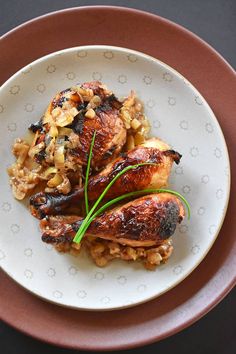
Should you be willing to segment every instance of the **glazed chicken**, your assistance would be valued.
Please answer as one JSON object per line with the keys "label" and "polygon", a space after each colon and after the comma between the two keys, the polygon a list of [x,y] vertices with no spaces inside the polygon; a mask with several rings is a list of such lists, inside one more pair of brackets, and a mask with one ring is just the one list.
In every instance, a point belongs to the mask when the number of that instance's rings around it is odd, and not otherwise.
{"label": "glazed chicken", "polygon": [[[145,113],[144,105],[133,90],[124,98],[120,100],[98,80],[71,87],[56,94],[49,104],[43,117],[37,122],[30,125],[29,130],[34,133],[24,138],[17,138],[11,148],[16,160],[8,169],[13,195],[16,199],[21,200],[30,195],[30,210],[32,215],[40,219],[40,228],[42,232],[42,241],[53,245],[57,251],[77,255],[84,248],[99,267],[103,267],[114,258],[128,261],[141,261],[147,270],[153,270],[157,266],[166,262],[172,254],[173,248],[171,236],[174,234],[177,224],[183,220],[185,213],[181,200],[172,191],[168,193],[156,190],[168,185],[168,179],[174,162],[178,164],[182,156],[164,142],[157,138],[148,139],[150,123]],[[109,209],[100,214],[92,214],[94,218],[87,227],[82,243],[74,242],[74,238],[82,223],[89,208],[105,191],[100,205],[114,198],[130,193],[126,199],[111,209],[111,201]],[[140,190],[143,196],[135,199],[139,193],[132,193]],[[34,187],[41,192],[31,195]],[[128,166],[129,170],[123,173]]]}
{"label": "glazed chicken", "polygon": [[[183,205],[176,196],[168,193],[162,193],[149,195],[136,199],[116,208],[104,213],[93,220],[88,229],[86,235],[113,241],[133,247],[148,247],[160,244],[174,233],[177,224],[181,222],[185,214]],[[51,216],[41,220],[40,225],[42,232],[42,240],[47,243],[59,244],[65,242],[72,242],[75,235],[83,219],[77,216]]]}
{"label": "glazed chicken", "polygon": [[70,88],[60,92],[51,101],[42,120],[30,126],[30,129],[34,132],[38,132],[36,144],[41,146],[35,157],[36,161],[41,162],[50,163],[50,152],[56,143],[58,150],[61,146],[65,146],[65,160],[81,165],[86,165],[92,138],[95,130],[97,131],[95,143],[93,151],[93,158],[91,164],[98,169],[105,166],[119,154],[126,141],[126,129],[119,113],[122,103],[116,98],[114,94],[98,81],[94,81]]}
{"label": "glazed chicken", "polygon": [[[131,170],[121,176],[108,191],[106,198],[110,199],[123,194],[134,191],[149,188],[159,188],[167,185],[167,183],[173,161],[179,163],[181,155],[173,150],[169,150],[167,145],[157,138],[153,138],[148,140],[143,144],[123,154],[112,162],[103,170],[97,175],[90,177],[88,185],[88,197],[90,201],[96,200],[100,195],[104,189],[117,174],[127,166],[142,163],[151,163],[147,165],[140,166],[133,170]],[[84,188],[76,188],[66,195],[55,193],[47,193],[41,192],[31,197],[30,202],[31,213],[38,218],[42,218],[46,215],[53,215],[62,213],[62,211],[74,204],[78,204],[84,197]]]}
{"label": "glazed chicken", "polygon": [[[47,192],[56,191],[65,195],[69,193],[76,184],[82,186],[83,173],[87,162],[93,135],[96,129],[96,136],[91,164],[92,170],[97,172],[118,156],[127,141],[127,129],[124,118],[125,112],[131,117],[124,109],[131,99],[130,97],[121,102],[116,98],[114,94],[98,81],[75,86],[59,93],[52,99],[43,117],[37,122],[30,125],[29,129],[35,135],[28,135],[25,139],[17,138],[12,148],[12,153],[17,159],[8,169],[11,184],[14,197],[19,200],[24,199],[35,187],[43,182]],[[143,116],[140,112],[134,120],[137,127],[142,128]],[[136,104],[136,98],[132,96],[132,104]]]}

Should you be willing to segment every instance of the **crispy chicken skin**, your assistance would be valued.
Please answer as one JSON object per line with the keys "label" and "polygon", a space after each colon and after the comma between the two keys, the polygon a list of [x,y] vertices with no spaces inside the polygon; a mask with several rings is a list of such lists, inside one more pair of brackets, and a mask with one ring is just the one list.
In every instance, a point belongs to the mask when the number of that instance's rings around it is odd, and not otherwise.
{"label": "crispy chicken skin", "polygon": [[[48,125],[48,129],[54,123],[53,112],[56,108],[62,114],[66,114],[75,108],[78,113],[70,124],[65,125],[62,123],[66,128],[71,128],[75,134],[79,136],[79,144],[72,149],[67,149],[67,159],[73,160],[76,164],[86,165],[92,137],[96,129],[96,138],[93,153],[92,165],[99,169],[105,166],[119,154],[126,141],[126,136],[127,132],[123,122],[120,116],[119,110],[122,105],[112,92],[110,91],[98,81],[83,83],[80,88],[70,88],[60,92],[51,101],[47,109],[42,123],[44,128],[39,135],[39,139],[42,134],[42,142]],[[100,103],[93,107],[94,117],[87,116],[86,112],[86,108],[89,103],[89,100],[95,96]],[[83,89],[88,90],[89,97],[82,98],[82,95]]]}
{"label": "crispy chicken skin", "polygon": [[[126,204],[106,212],[94,219],[88,229],[86,235],[113,241],[133,247],[148,247],[160,244],[166,239],[172,236],[176,228],[177,224],[181,222],[185,214],[183,205],[177,197],[168,193],[159,193],[145,196],[132,201]],[[47,243],[59,244],[65,242],[71,242],[83,219],[77,216],[51,216],[41,220],[40,225],[42,232],[42,240]]]}
{"label": "crispy chicken skin", "polygon": [[[90,177],[88,185],[88,194],[89,200],[96,200],[100,195],[104,189],[117,174],[127,166],[146,162],[154,164],[141,166],[122,175],[109,190],[106,196],[107,200],[129,192],[150,188],[159,188],[167,185],[167,183],[173,161],[178,163],[182,155],[172,150],[160,151],[158,148],[162,142],[158,139],[151,139],[147,142],[148,148],[144,144],[129,151],[116,159],[97,175]],[[38,218],[42,218],[46,215],[53,215],[58,214],[73,204],[78,204],[84,196],[84,188],[76,188],[66,195],[51,193],[47,193],[41,192],[31,197],[30,201],[31,209],[31,213]]]}

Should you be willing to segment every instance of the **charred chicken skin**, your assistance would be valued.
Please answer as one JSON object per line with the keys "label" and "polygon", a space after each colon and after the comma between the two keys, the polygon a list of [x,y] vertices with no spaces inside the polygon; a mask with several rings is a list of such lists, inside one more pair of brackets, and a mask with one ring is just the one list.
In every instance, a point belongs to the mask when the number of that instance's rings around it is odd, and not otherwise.
{"label": "charred chicken skin", "polygon": [[[88,229],[86,235],[100,238],[117,242],[121,244],[133,247],[149,247],[161,244],[166,239],[170,237],[174,232],[178,223],[180,223],[184,217],[184,209],[182,204],[176,196],[168,193],[162,193],[144,196],[104,213],[93,220]],[[58,244],[66,242],[72,242],[75,235],[83,219],[77,216],[51,216],[41,220],[40,225],[42,232],[42,240],[47,243]]]}
{"label": "charred chicken skin", "polygon": [[[173,163],[179,163],[182,156],[158,138],[147,139],[150,128],[150,124],[145,114],[144,106],[133,90],[125,99],[120,100],[98,80],[71,87],[56,94],[49,104],[43,117],[37,122],[30,125],[29,129],[34,133],[28,138],[15,140],[12,151],[17,161],[7,168],[14,197],[21,200],[30,195],[30,212],[40,220],[40,228],[42,232],[42,241],[54,245],[59,252],[67,252],[76,255],[84,246],[98,266],[104,266],[109,261],[116,258],[142,261],[147,269],[153,269],[158,265],[167,261],[173,250],[171,237],[174,233],[178,223],[182,221],[185,215],[183,204],[176,195],[156,190],[168,185],[168,180]],[[106,190],[103,202],[130,193],[126,201],[95,216],[97,204],[91,209],[89,203],[93,204]],[[134,191],[142,191],[142,194],[156,192],[136,199]],[[32,189],[39,185],[41,192],[32,195]],[[74,238],[79,228],[81,232],[74,243]],[[126,167],[135,166],[124,173],[120,174]],[[79,237],[84,237],[83,242],[79,242]],[[85,219],[85,208],[88,215]],[[96,203],[102,202],[101,197]],[[145,189],[155,189],[149,192]],[[84,229],[80,229],[82,222]]]}
{"label": "charred chicken skin", "polygon": [[[173,161],[179,163],[181,155],[173,150],[163,150],[168,146],[158,139],[151,139],[147,141],[148,148],[145,144],[139,146],[117,158],[98,174],[89,178],[88,189],[88,196],[91,201],[96,200],[104,189],[115,176],[127,166],[143,163],[151,163],[147,165],[140,166],[133,170],[131,170],[121,176],[108,191],[106,198],[110,199],[129,192],[150,188],[159,188],[167,185],[167,183]],[[52,215],[59,214],[68,207],[79,203],[84,198],[84,188],[76,188],[66,195],[55,193],[47,193],[41,192],[31,197],[30,201],[31,209],[31,213],[38,218],[42,218],[46,215]]]}
{"label": "charred chicken skin", "polygon": [[[99,169],[105,166],[119,154],[126,141],[126,129],[119,113],[122,103],[116,98],[114,94],[98,81],[94,81],[67,89],[57,94],[50,103],[42,120],[35,124],[31,125],[30,129],[35,132],[38,131],[37,143],[41,143],[45,148],[45,152],[49,147],[50,140],[49,137],[54,138],[54,136],[61,141],[65,130],[65,128],[73,131],[68,140],[64,145],[68,147],[66,151],[65,159],[80,165],[86,165],[91,142],[94,131],[97,131],[93,154],[92,165]],[[43,150],[35,157],[36,161],[43,162],[44,157]]]}

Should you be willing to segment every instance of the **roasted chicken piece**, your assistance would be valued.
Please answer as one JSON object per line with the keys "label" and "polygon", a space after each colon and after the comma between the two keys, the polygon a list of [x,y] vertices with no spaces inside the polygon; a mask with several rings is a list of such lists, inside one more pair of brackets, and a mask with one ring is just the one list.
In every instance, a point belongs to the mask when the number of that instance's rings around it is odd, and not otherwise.
{"label": "roasted chicken piece", "polygon": [[[177,224],[181,222],[185,214],[183,205],[177,197],[168,193],[159,193],[145,196],[129,202],[104,213],[93,220],[88,229],[86,235],[113,241],[133,247],[148,247],[161,244],[166,239],[173,235]],[[41,220],[40,225],[42,232],[42,240],[47,243],[58,244],[66,242],[73,242],[73,239],[83,219],[77,216],[51,216]]]}
{"label": "roasted chicken piece", "polygon": [[70,88],[60,92],[51,101],[42,120],[32,125],[28,128],[37,133],[36,146],[40,145],[40,149],[35,156],[36,161],[43,163],[53,163],[53,159],[54,153],[50,155],[51,150],[64,146],[64,160],[69,161],[81,165],[86,165],[92,139],[95,129],[97,132],[93,153],[92,166],[98,169],[105,166],[119,154],[126,141],[126,129],[120,115],[120,110],[122,103],[116,98],[114,94],[98,81],[94,81]]}
{"label": "roasted chicken piece", "polygon": [[[88,188],[88,194],[89,200],[96,200],[100,195],[104,189],[115,176],[127,166],[146,162],[152,164],[140,166],[133,170],[131,170],[121,176],[108,191],[106,198],[109,199],[133,191],[149,188],[159,188],[167,185],[167,183],[173,161],[179,163],[181,155],[173,150],[164,150],[169,147],[158,138],[154,138],[146,141],[146,144],[141,145],[123,154],[112,162],[103,170],[98,174],[89,179]],[[55,193],[48,193],[40,192],[30,198],[30,203],[31,213],[38,218],[42,218],[46,215],[53,215],[62,213],[62,211],[72,205],[78,204],[84,196],[84,188],[76,188],[66,195]]]}

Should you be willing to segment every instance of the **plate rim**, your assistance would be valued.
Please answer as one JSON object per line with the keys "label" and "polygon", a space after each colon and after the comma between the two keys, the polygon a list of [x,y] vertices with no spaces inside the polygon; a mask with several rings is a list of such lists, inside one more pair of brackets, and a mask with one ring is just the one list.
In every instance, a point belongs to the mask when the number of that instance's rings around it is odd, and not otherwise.
{"label": "plate rim", "polygon": [[35,21],[50,17],[50,16],[54,16],[58,14],[63,14],[66,12],[72,12],[80,10],[92,10],[101,9],[114,10],[114,11],[118,10],[122,10],[127,12],[140,14],[143,15],[147,15],[155,19],[158,18],[163,22],[167,23],[167,24],[187,33],[192,37],[201,42],[202,44],[210,49],[223,61],[234,74],[236,73],[232,65],[212,46],[196,34],[185,27],[177,23],[159,15],[146,11],[131,7],[118,6],[112,5],[86,5],[82,6],[77,6],[51,11],[46,13],[27,20],[20,24],[14,27],[5,33],[0,36],[0,40],[6,38],[23,27],[32,23],[35,23]]}
{"label": "plate rim", "polygon": [[[161,334],[152,335],[148,337],[140,339],[135,343],[128,341],[113,345],[106,345],[103,342],[97,349],[97,346],[77,343],[60,342],[59,344],[49,336],[44,334],[43,338],[31,328],[25,328],[19,323],[16,324],[13,318],[10,318],[9,314],[7,313],[0,314],[3,320],[17,329],[31,336],[45,341],[52,344],[56,344],[68,348],[94,350],[104,350],[125,349],[147,344],[162,339],[179,331],[187,327],[199,319],[209,311],[226,296],[236,283],[236,277],[232,277],[224,287],[222,291],[217,294],[212,301],[208,302],[207,306],[203,307],[201,311],[197,309],[194,315],[191,319],[187,319],[180,325],[178,327]],[[153,19],[157,23],[166,23],[172,27],[179,34],[188,35],[190,39],[194,40],[202,50],[206,49],[209,53],[213,54],[214,65],[220,64],[224,73],[228,73],[232,76],[235,72],[231,65],[212,47],[199,37],[184,27],[157,15],[143,11],[124,7],[98,6],[87,6],[83,7],[80,7],[51,12],[45,15],[39,16],[16,27],[5,34],[3,39],[8,39],[8,35],[22,29],[30,23],[34,24],[41,20],[42,16],[44,18],[57,15],[58,12],[66,13],[72,10],[78,12],[81,10],[86,10],[106,8],[107,10],[111,10],[115,8],[123,15],[129,13],[135,14],[140,16],[144,16],[149,19]],[[13,282],[9,280],[9,285],[14,286]],[[27,293],[23,295],[26,297]]]}
{"label": "plate rim", "polygon": [[199,265],[205,258],[213,246],[218,236],[224,222],[228,207],[231,187],[231,168],[227,144],[221,127],[212,109],[207,101],[194,85],[175,69],[157,58],[142,52],[128,48],[109,45],[83,45],[81,46],[76,46],[67,48],[50,53],[39,58],[21,68],[6,81],[2,85],[0,88],[0,96],[5,87],[7,86],[18,77],[26,69],[30,66],[32,67],[40,65],[59,55],[70,55],[80,50],[83,51],[112,51],[124,54],[132,54],[150,62],[151,61],[174,74],[180,79],[185,80],[193,93],[198,95],[204,103],[204,106],[217,128],[220,140],[224,147],[224,152],[229,172],[227,178],[226,193],[224,205],[224,211],[220,218],[220,222],[208,247],[204,251],[193,267],[186,272],[181,278],[176,280],[167,288],[156,294],[134,302],[129,304],[109,307],[82,307],[59,302],[55,298],[55,300],[47,298],[47,296],[32,289],[21,283],[19,279],[15,279],[11,272],[1,266],[0,267],[10,278],[32,294],[37,296],[41,299],[60,306],[76,310],[89,311],[115,311],[130,308],[147,302],[156,299],[171,290],[187,278]]}

